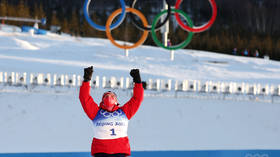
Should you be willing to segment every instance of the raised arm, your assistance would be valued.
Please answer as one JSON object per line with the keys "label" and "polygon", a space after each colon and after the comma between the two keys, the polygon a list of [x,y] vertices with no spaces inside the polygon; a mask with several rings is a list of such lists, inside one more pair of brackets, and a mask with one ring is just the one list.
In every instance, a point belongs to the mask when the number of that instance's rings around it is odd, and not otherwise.
{"label": "raised arm", "polygon": [[90,82],[89,82],[91,79],[93,71],[93,66],[84,69],[84,80],[81,87],[80,88],[79,98],[83,108],[88,117],[92,120],[93,120],[97,113],[99,109],[98,105],[95,103],[93,99],[90,95]]}
{"label": "raised arm", "polygon": [[124,112],[129,120],[130,119],[131,119],[138,110],[140,106],[142,101],[143,101],[144,94],[144,90],[142,85],[141,80],[139,69],[132,69],[130,73],[130,74],[133,78],[134,86],[133,91],[133,95],[131,99],[122,107],[121,108]]}

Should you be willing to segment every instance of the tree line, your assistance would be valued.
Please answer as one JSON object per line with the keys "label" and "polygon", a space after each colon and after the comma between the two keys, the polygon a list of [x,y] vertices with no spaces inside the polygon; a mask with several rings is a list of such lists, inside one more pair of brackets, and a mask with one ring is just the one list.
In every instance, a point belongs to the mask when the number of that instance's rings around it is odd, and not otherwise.
{"label": "tree line", "polygon": [[[218,8],[218,14],[214,25],[208,30],[204,32],[194,34],[193,39],[186,48],[191,49],[203,50],[231,54],[234,48],[237,48],[240,54],[245,48],[251,51],[259,50],[261,56],[266,54],[275,60],[280,60],[280,20],[277,19],[280,17],[280,0],[216,0]],[[71,34],[76,36],[106,38],[106,34],[91,27],[86,21],[83,14],[83,6],[84,0],[18,0],[0,0],[0,16],[24,17],[41,18],[46,17],[48,22],[45,26],[40,27],[44,29],[49,29],[51,25],[56,25],[61,26],[63,32]],[[181,5],[180,9],[184,10],[193,20],[195,25],[201,25],[210,19],[212,11],[208,1],[204,0],[184,0]],[[101,25],[105,25],[106,20],[113,11],[121,7],[118,0],[93,0],[89,7],[92,20]],[[128,16],[119,27],[111,32],[116,39],[134,43],[143,34],[140,30],[132,24],[130,15]],[[156,14],[160,12],[162,7],[162,1],[156,0],[138,0],[135,7],[143,12],[150,24]],[[177,44],[186,39],[188,32],[184,31],[177,23],[173,15],[170,20],[170,31],[169,36],[173,44]],[[22,25],[33,25],[28,23],[16,22],[10,22],[6,21],[5,23],[21,26]],[[148,38],[144,44],[149,45],[155,45],[150,34]],[[168,0],[174,6],[176,0]],[[131,5],[131,0],[126,0],[127,5]]]}

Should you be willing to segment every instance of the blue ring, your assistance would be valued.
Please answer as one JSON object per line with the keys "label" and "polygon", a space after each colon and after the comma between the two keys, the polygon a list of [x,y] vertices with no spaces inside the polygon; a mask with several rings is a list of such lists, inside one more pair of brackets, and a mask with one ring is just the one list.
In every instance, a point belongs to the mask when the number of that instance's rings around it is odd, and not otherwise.
{"label": "blue ring", "polygon": [[[98,30],[102,31],[106,31],[106,27],[104,26],[99,25],[93,22],[90,17],[89,15],[88,8],[91,1],[92,0],[85,0],[84,6],[83,11],[84,9],[84,15],[87,21],[90,25],[92,27]],[[125,17],[126,13],[126,7],[125,2],[124,0],[120,0],[121,5],[122,9],[122,11],[120,17],[115,23],[110,26],[111,31],[112,30],[116,28],[121,24]]]}

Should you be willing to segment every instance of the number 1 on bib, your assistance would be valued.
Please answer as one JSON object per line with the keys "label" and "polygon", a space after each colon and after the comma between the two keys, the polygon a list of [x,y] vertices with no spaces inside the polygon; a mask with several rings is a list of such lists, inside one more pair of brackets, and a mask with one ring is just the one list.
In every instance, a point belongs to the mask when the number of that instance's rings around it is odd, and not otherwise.
{"label": "number 1 on bib", "polygon": [[112,136],[116,136],[115,131],[114,129],[109,130],[112,131],[111,137]]}

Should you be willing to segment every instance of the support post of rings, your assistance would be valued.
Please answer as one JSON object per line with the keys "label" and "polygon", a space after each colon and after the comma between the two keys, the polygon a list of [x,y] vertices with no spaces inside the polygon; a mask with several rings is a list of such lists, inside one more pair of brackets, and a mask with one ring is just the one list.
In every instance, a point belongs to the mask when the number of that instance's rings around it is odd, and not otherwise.
{"label": "support post of rings", "polygon": [[[174,61],[174,51],[172,48],[170,51],[170,60],[173,61]],[[165,47],[171,47],[172,45],[171,40],[169,39],[167,39],[167,46]]]}
{"label": "support post of rings", "polygon": [[129,50],[127,49],[125,49],[125,56],[128,57],[129,55]]}
{"label": "support post of rings", "polygon": [[170,60],[173,61],[174,61],[174,50],[170,50]]}
{"label": "support post of rings", "polygon": [[[161,27],[162,39],[163,44],[166,46],[167,46],[168,42],[167,44],[169,29],[169,20],[167,20],[167,23],[166,21],[165,26]],[[163,2],[163,7],[162,11],[167,10],[168,8],[168,6],[165,0]],[[164,21],[167,15],[161,17],[161,22],[165,22]]]}

